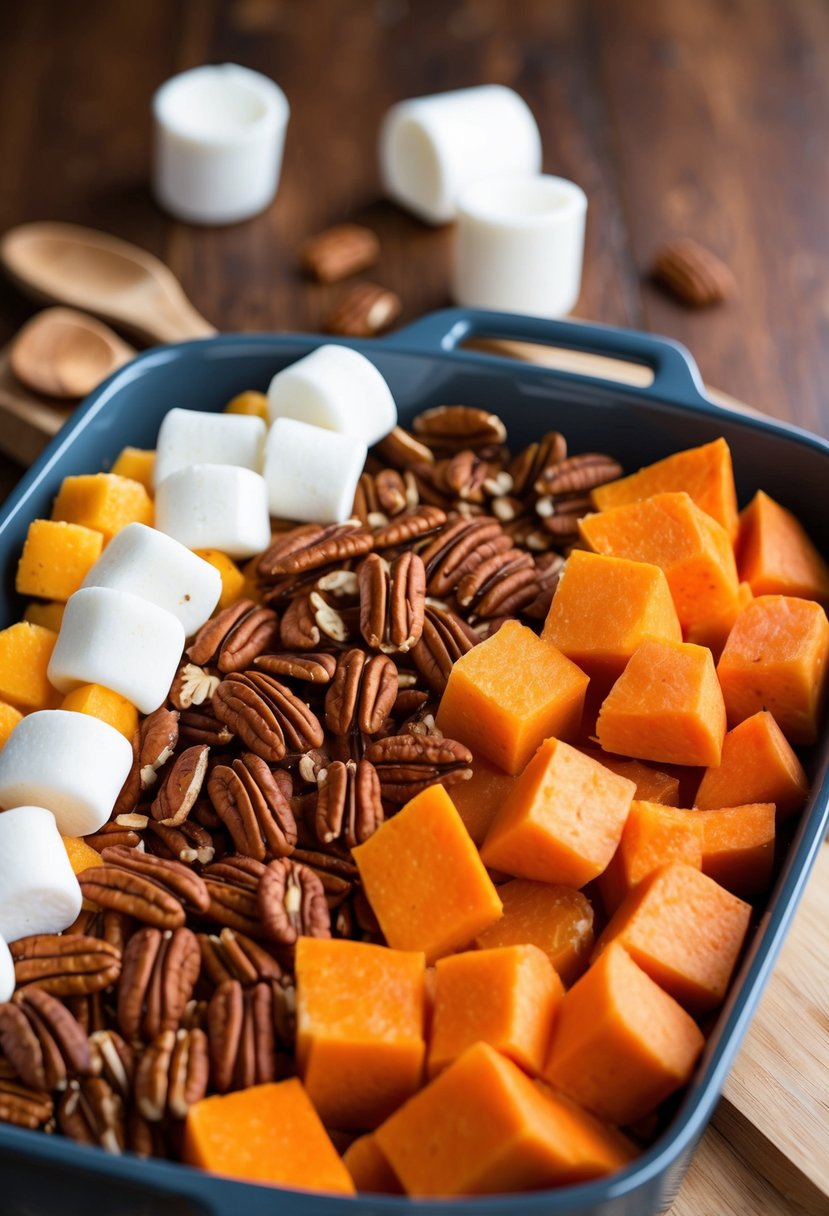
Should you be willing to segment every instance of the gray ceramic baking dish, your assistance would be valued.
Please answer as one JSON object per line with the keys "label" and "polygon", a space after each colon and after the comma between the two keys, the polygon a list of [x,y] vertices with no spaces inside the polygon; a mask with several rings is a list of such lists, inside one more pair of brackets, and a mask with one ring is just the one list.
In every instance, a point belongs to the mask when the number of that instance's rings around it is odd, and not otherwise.
{"label": "gray ceramic baking dish", "polygon": [[[576,323],[553,323],[493,313],[452,310],[434,314],[383,341],[349,343],[375,363],[390,384],[404,424],[418,411],[437,404],[463,402],[490,409],[504,418],[516,448],[552,428],[565,432],[572,452],[601,449],[617,455],[629,472],[673,451],[724,436],[732,448],[741,503],[761,487],[796,513],[825,552],[829,551],[829,519],[820,508],[829,479],[829,442],[780,423],[718,407],[705,397],[696,367],[681,346],[647,335]],[[0,1212],[5,1216],[151,1216],[266,1216],[346,1216],[350,1212],[393,1216],[423,1208],[441,1216],[479,1210],[489,1216],[645,1216],[664,1210],[675,1197],[695,1144],[707,1123],[788,928],[825,833],[829,814],[829,747],[826,732],[806,759],[812,780],[812,796],[789,847],[772,894],[693,1079],[666,1131],[630,1168],[608,1179],[562,1190],[452,1202],[417,1203],[394,1197],[341,1198],[245,1185],[163,1162],[111,1157],[62,1139],[0,1125]],[[19,619],[21,606],[13,592],[14,571],[30,519],[47,514],[63,476],[108,468],[124,444],[152,448],[164,412],[174,406],[215,411],[245,388],[265,389],[274,372],[315,348],[323,338],[298,335],[227,336],[150,350],[109,378],[79,409],[5,503],[0,521],[0,557],[4,578],[2,625]],[[465,340],[484,336],[525,340],[626,360],[651,369],[654,381],[645,389],[538,367],[462,349]]]}

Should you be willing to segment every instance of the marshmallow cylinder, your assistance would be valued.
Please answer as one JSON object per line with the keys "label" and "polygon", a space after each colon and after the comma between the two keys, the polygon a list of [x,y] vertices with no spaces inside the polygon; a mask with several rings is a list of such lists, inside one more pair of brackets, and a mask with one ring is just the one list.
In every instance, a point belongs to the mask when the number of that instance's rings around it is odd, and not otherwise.
{"label": "marshmallow cylinder", "polygon": [[84,836],[99,830],[108,820],[117,797],[132,766],[133,756],[131,745],[121,733],[109,724],[87,714],[63,710],[44,710],[27,715],[17,724],[0,753],[0,805],[6,808],[33,805],[45,807],[54,814],[60,834],[71,836]]}
{"label": "marshmallow cylinder", "polygon": [[346,347],[331,344],[322,346],[275,375],[268,389],[268,410],[271,423],[282,417],[292,418],[314,426],[352,436],[370,446],[389,433],[397,423],[397,410],[387,383],[374,365],[360,353]]}
{"label": "marshmallow cylinder", "polygon": [[39,806],[23,806],[0,813],[0,935],[8,944],[33,934],[62,932],[74,922],[81,910],[82,894],[52,813]]}
{"label": "marshmallow cylinder", "polygon": [[15,986],[15,976],[14,965],[10,950],[4,939],[0,936],[0,1002],[6,1002],[10,1000],[14,992]]}
{"label": "marshmallow cylinder", "polygon": [[85,577],[82,587],[107,587],[139,596],[170,612],[181,621],[186,636],[191,636],[210,617],[221,595],[222,581],[217,569],[176,540],[155,528],[132,522],[117,533]]}
{"label": "marshmallow cylinder", "polygon": [[197,463],[232,465],[260,472],[262,448],[265,438],[266,428],[263,419],[255,416],[205,412],[174,408],[166,413],[159,429],[154,467],[154,481],[156,488],[168,475]]}
{"label": "marshmallow cylinder", "polygon": [[63,693],[90,682],[100,684],[124,696],[144,714],[150,714],[164,702],[181,659],[185,638],[183,626],[173,614],[135,595],[106,587],[88,587],[75,592],[67,601],[59,634],[48,667],[48,680]]}
{"label": "marshmallow cylinder", "polygon": [[407,100],[392,107],[384,118],[379,137],[380,172],[385,190],[390,197],[429,224],[442,224],[455,218],[458,192],[469,182],[485,179],[539,173],[541,166],[541,138],[532,114],[520,95],[502,85],[487,85]]}
{"label": "marshmallow cylinder", "polygon": [[153,185],[157,201],[176,217],[192,223],[217,224],[237,222],[260,213],[273,199],[279,180],[285,135],[290,112],[286,96],[272,80],[254,71],[232,64],[202,66],[174,76],[157,91],[152,102],[155,122]]}
{"label": "marshmallow cylinder", "polygon": [[279,418],[270,429],[266,443],[264,476],[268,489],[270,511],[274,516],[297,521],[326,524],[343,522],[351,517],[356,488],[364,466],[367,450],[365,443],[353,437],[326,430],[289,418]]}
{"label": "marshmallow cylinder", "polygon": [[155,503],[155,526],[190,549],[217,549],[234,558],[246,558],[260,552],[270,544],[271,535],[268,508],[268,493],[264,478],[250,469],[212,464],[197,464],[172,474],[158,486]]}
{"label": "marshmallow cylinder", "polygon": [[580,291],[587,198],[577,185],[559,177],[538,176],[530,178],[492,180],[472,183],[461,192],[458,202],[458,222],[452,294],[458,304],[552,318],[567,314],[576,304]]}

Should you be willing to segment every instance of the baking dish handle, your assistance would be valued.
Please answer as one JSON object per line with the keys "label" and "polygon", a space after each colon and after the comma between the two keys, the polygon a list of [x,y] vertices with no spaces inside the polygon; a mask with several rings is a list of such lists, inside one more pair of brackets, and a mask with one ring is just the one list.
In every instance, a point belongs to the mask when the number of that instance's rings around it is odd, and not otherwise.
{"label": "baking dish handle", "polygon": [[[500,312],[458,308],[437,311],[422,318],[387,338],[389,345],[419,353],[453,352],[463,355],[457,348],[472,338],[505,339],[551,346],[620,360],[648,367],[653,372],[653,382],[646,387],[625,385],[626,393],[663,399],[677,404],[695,406],[709,403],[697,366],[688,350],[677,342],[642,332],[577,321],[550,320]],[[480,358],[479,353],[470,353],[469,358]],[[578,379],[593,379],[579,373]]]}

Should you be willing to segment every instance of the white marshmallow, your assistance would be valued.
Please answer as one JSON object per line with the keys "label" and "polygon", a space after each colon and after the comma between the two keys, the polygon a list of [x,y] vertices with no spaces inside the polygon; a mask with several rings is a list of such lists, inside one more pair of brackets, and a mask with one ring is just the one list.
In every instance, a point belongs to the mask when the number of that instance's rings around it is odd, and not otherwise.
{"label": "white marshmallow", "polygon": [[356,487],[364,466],[367,452],[365,443],[353,437],[329,431],[289,418],[278,418],[270,429],[265,448],[265,478],[268,488],[270,512],[275,516],[298,521],[326,524],[343,522],[351,517]]}
{"label": "white marshmallow", "polygon": [[15,988],[15,976],[14,965],[10,950],[4,939],[0,936],[0,1002],[6,1002],[10,1000]]}
{"label": "white marshmallow", "polygon": [[182,623],[169,612],[135,595],[106,587],[88,587],[75,592],[67,602],[59,634],[48,667],[48,680],[63,693],[87,683],[100,684],[126,697],[143,713],[150,714],[164,702],[181,658],[185,640]]}
{"label": "white marshmallow", "polygon": [[82,894],[52,813],[43,807],[24,806],[0,813],[0,935],[9,944],[31,934],[63,932],[76,919],[81,910]]}
{"label": "white marshmallow", "polygon": [[397,424],[397,410],[387,383],[374,365],[360,353],[344,346],[325,345],[274,375],[267,393],[270,422],[284,416],[360,439],[368,446],[383,438]]}
{"label": "white marshmallow", "polygon": [[0,754],[0,806],[8,809],[24,805],[42,806],[53,812],[60,833],[70,836],[83,836],[98,831],[109,818],[116,798],[132,766],[132,747],[125,737],[111,725],[87,714],[62,710],[44,710],[27,715],[14,728]]}
{"label": "white marshmallow", "polygon": [[154,480],[156,487],[168,476],[181,469],[197,463],[233,465],[259,471],[261,463],[261,452],[266,430],[263,419],[254,416],[204,412],[175,408],[166,413],[158,433],[154,471]]}
{"label": "white marshmallow", "polygon": [[235,558],[251,557],[268,546],[271,538],[266,484],[262,476],[247,469],[214,464],[196,464],[168,476],[157,488],[155,526],[191,549],[215,548]]}
{"label": "white marshmallow", "polygon": [[209,618],[221,595],[222,581],[217,569],[176,540],[155,528],[132,522],[115,535],[83,581],[82,587],[107,587],[128,592],[147,600],[169,611],[181,621],[186,636],[191,636]]}

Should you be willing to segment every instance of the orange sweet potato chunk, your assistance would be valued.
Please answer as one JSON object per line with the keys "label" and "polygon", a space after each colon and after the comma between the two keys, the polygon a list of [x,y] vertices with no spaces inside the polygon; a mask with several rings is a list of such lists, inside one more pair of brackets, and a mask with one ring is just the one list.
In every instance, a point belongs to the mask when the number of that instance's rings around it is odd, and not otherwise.
{"label": "orange sweet potato chunk", "polygon": [[774,802],[778,818],[785,818],[800,810],[808,797],[809,783],[802,765],[771,714],[764,709],[741,722],[726,734],[723,744],[721,764],[706,769],[696,795],[695,807],[709,809],[753,803]]}
{"label": "orange sweet potato chunk", "polygon": [[678,806],[680,782],[677,776],[651,767],[639,761],[611,755],[603,752],[599,748],[584,746],[578,749],[612,771],[633,781],[636,787],[635,798],[639,800],[660,803],[671,806]]}
{"label": "orange sweet potato chunk", "polygon": [[103,865],[103,858],[97,851],[87,844],[83,838],[77,837],[62,836],[62,840],[68,856],[73,872],[77,875],[90,868]]}
{"label": "orange sweet potato chunk", "polygon": [[726,727],[725,705],[710,651],[704,647],[689,643],[649,641],[640,646],[603,703],[597,722],[597,737],[600,745],[605,751],[660,763],[702,766],[719,764]]}
{"label": "orange sweet potato chunk", "polygon": [[734,726],[761,710],[769,710],[786,737],[792,744],[808,744],[816,742],[826,689],[829,648],[829,621],[823,608],[814,601],[780,595],[765,595],[757,598],[740,613],[727,641],[717,668],[730,726]]}
{"label": "orange sweet potato chunk", "polygon": [[13,730],[23,716],[20,711],[5,702],[0,702],[0,748],[4,746]]}
{"label": "orange sweet potato chunk", "polygon": [[471,779],[448,787],[450,797],[457,808],[465,826],[475,844],[480,845],[484,839],[494,817],[517,781],[517,776],[506,773],[482,757],[476,756],[473,760]]}
{"label": "orange sweet potato chunk", "polygon": [[479,854],[446,790],[438,784],[421,792],[352,852],[366,895],[390,947],[401,950],[423,950],[429,963],[469,943],[477,934],[500,917],[503,907]]}
{"label": "orange sweet potato chunk", "polygon": [[516,786],[496,816],[480,851],[486,865],[514,876],[580,888],[603,871],[617,848],[635,789],[633,782],[617,775],[559,739],[549,739],[544,742],[517,781]]}
{"label": "orange sweet potato chunk", "polygon": [[403,952],[381,946],[338,939],[303,937],[298,940],[296,954],[297,1004],[296,1054],[298,1070],[310,1098],[325,1123],[330,1127],[372,1129],[417,1089],[421,1081],[425,1055],[424,1026],[424,954]]}
{"label": "orange sweet potato chunk", "polygon": [[629,893],[600,937],[594,953],[594,961],[611,942],[618,942],[649,976],[694,1015],[707,1012],[722,1003],[747,930],[751,907],[695,868],[681,863],[669,863],[656,870]]}
{"label": "orange sweet potato chunk", "polygon": [[228,1094],[208,1097],[190,1107],[185,1124],[182,1157],[190,1165],[248,1182],[354,1195],[355,1188],[350,1175],[329,1138],[300,1081],[293,1078],[279,1083],[262,1084]]}
{"label": "orange sweet potato chunk", "polygon": [[698,812],[680,809],[650,802],[634,800],[618,848],[607,868],[597,881],[606,912],[611,915],[635,886],[661,865],[676,861],[698,868],[702,867],[702,829]]}
{"label": "orange sweet potato chunk", "polygon": [[429,1075],[434,1076],[476,1042],[486,1042],[533,1075],[540,1072],[546,1055],[555,1011],[564,993],[563,985],[545,953],[533,945],[525,944],[461,953],[437,961],[436,969],[436,996],[427,1066]]}
{"label": "orange sweet potato chunk", "polygon": [[594,679],[606,685],[618,678],[632,654],[643,641],[650,638],[665,638],[679,642],[683,637],[665,573],[655,565],[575,549],[569,556],[561,574],[542,633],[542,638],[550,642]]}
{"label": "orange sweet potato chunk", "polygon": [[138,714],[134,705],[121,695],[98,684],[80,685],[64,696],[60,708],[85,714],[96,717],[112,726],[131,742],[138,728]]}
{"label": "orange sweet potato chunk", "polygon": [[90,569],[101,554],[103,543],[102,533],[77,524],[36,518],[30,523],[17,570],[15,584],[16,589],[20,594],[58,601],[65,601],[79,588]]}
{"label": "orange sweet potato chunk", "polygon": [[573,738],[580,725],[588,677],[549,642],[542,641],[528,626],[509,620],[491,637],[465,654],[453,665],[435,721],[447,737],[457,739],[510,774],[519,773],[543,739],[552,736]]}
{"label": "orange sweet potato chunk", "polygon": [[140,482],[111,473],[98,473],[65,477],[53,505],[52,520],[65,520],[103,533],[105,544],[118,531],[132,521],[152,526],[154,518],[153,500]]}
{"label": "orange sweet potato chunk", "polygon": [[751,503],[740,513],[740,528],[735,551],[740,577],[749,583],[755,596],[778,594],[816,600],[826,608],[829,604],[829,567],[795,516],[762,491],[758,491]]}
{"label": "orange sweet potato chunk", "polygon": [[354,1140],[343,1153],[343,1161],[359,1193],[394,1194],[402,1194],[402,1188],[398,1179],[378,1145],[374,1134],[368,1133]]}
{"label": "orange sweet potato chunk", "polygon": [[60,702],[60,695],[49,682],[47,675],[48,666],[58,634],[41,626],[21,621],[0,631],[0,698],[24,713],[54,707]]}
{"label": "orange sweet potato chunk", "polygon": [[593,908],[586,896],[576,888],[522,879],[512,879],[497,888],[503,904],[503,916],[475,938],[475,945],[482,949],[531,943],[543,951],[566,986],[572,984],[586,968],[594,945]]}
{"label": "orange sweet potato chunk", "polygon": [[640,470],[636,473],[596,488],[592,493],[593,502],[599,511],[646,499],[656,494],[673,491],[686,491],[699,508],[719,522],[733,541],[738,526],[737,503],[730,449],[722,437],[713,442],[674,454]]}
{"label": "orange sweet potato chunk", "polygon": [[541,1189],[601,1177],[631,1162],[636,1152],[626,1139],[568,1100],[538,1086],[515,1064],[484,1043],[475,1044],[394,1114],[376,1132],[377,1142],[409,1196],[457,1196]]}
{"label": "orange sweet potato chunk", "polygon": [[661,493],[643,501],[620,506],[586,517],[578,522],[585,541],[597,552],[659,566],[665,573],[684,635],[692,631],[700,644],[707,644],[706,628],[710,620],[720,629],[722,617],[737,609],[738,579],[731,541],[724,528],[695,504],[687,493]]}
{"label": "orange sweet potato chunk", "polygon": [[602,1119],[615,1124],[630,1124],[652,1112],[663,1100],[687,1082],[704,1044],[703,1035],[690,1015],[631,959],[621,945],[611,944],[566,995],[559,1008],[544,1077],[559,1090]]}
{"label": "orange sweet potato chunk", "polygon": [[709,646],[715,659],[718,660],[733,626],[740,613],[754,598],[750,585],[744,581],[738,584],[736,599],[718,614],[713,614],[704,618],[699,624],[686,630],[686,641]]}
{"label": "orange sweet potato chunk", "polygon": [[775,834],[775,805],[767,802],[693,812],[701,823],[702,837],[702,871],[728,890],[746,898],[767,890],[771,883],[774,858]]}

